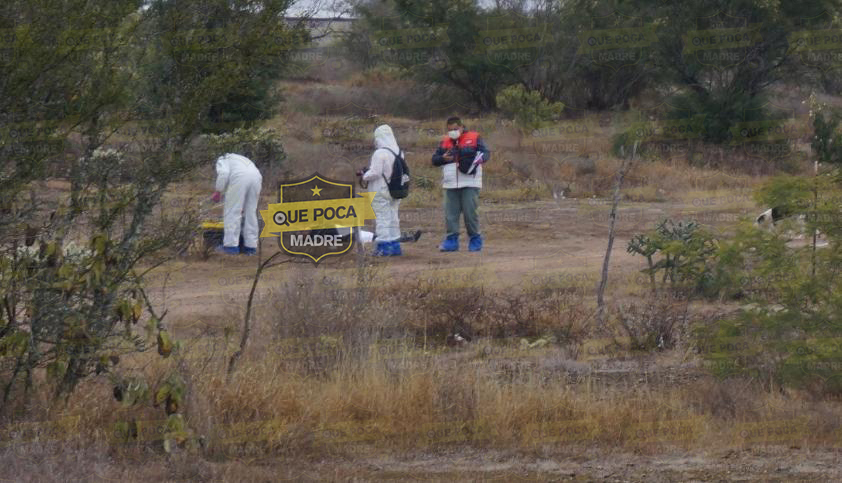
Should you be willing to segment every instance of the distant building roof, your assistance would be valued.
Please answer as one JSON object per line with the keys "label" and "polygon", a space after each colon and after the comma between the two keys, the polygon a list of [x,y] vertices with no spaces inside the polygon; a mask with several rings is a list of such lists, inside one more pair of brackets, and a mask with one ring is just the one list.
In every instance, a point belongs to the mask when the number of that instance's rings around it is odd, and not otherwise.
{"label": "distant building roof", "polygon": [[299,21],[304,20],[304,21],[321,23],[328,22],[350,22],[358,20],[357,18],[344,18],[340,17],[330,18],[303,17],[302,17],[284,17],[285,20],[292,21]]}

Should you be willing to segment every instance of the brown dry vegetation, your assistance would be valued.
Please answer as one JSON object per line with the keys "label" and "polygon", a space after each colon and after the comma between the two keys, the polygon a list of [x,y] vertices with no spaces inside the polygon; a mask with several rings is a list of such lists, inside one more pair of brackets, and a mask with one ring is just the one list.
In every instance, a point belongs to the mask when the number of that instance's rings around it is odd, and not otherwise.
{"label": "brown dry vegetation", "polygon": [[[647,288],[617,273],[609,290],[613,305],[608,325],[595,324],[592,280],[529,289],[491,286],[483,273],[471,277],[472,266],[453,268],[451,262],[419,256],[406,263],[399,275],[435,268],[454,269],[445,277],[378,278],[377,263],[344,264],[349,271],[337,284],[323,284],[318,271],[284,267],[284,281],[258,302],[251,340],[230,384],[226,380],[226,365],[239,336],[245,297],[212,307],[199,328],[193,308],[173,314],[167,323],[182,347],[165,359],[150,351],[124,358],[120,370],[147,377],[153,386],[175,372],[186,381],[188,395],[182,412],[193,437],[172,454],[165,454],[159,427],[164,417],[160,407],[125,407],[111,397],[112,385],[105,374],[83,383],[67,404],[45,403],[16,408],[27,416],[4,433],[0,477],[36,481],[51,479],[240,480],[387,478],[465,479],[482,478],[600,478],[619,473],[621,478],[652,480],[651,475],[618,470],[609,461],[670,461],[682,469],[675,477],[729,477],[725,470],[704,474],[675,455],[700,455],[712,449],[728,455],[767,450],[747,473],[754,477],[793,455],[835,454],[840,440],[840,407],[836,401],[811,397],[745,378],[715,378],[694,351],[690,330],[728,312],[729,306],[673,300],[646,300]],[[546,156],[521,146],[518,131],[504,125],[486,136],[494,152],[482,196],[487,211],[545,210],[558,194],[581,201],[608,196],[620,161],[610,155],[610,136],[589,138],[588,152]],[[317,142],[318,122],[342,120],[350,100],[379,114],[390,109],[408,87],[405,83],[359,75],[347,81],[315,85],[287,84],[288,113],[267,123],[281,132],[289,155],[288,177],[319,173],[350,180],[355,168],[368,162],[369,148]],[[623,202],[648,207],[692,206],[692,210],[745,214],[757,208],[748,194],[768,173],[751,164],[720,170],[712,155],[706,166],[679,159],[638,162],[627,181]],[[439,227],[439,171],[428,164],[435,144],[418,129],[440,124],[442,116],[424,115],[441,106],[425,103],[432,93],[401,110],[414,118],[379,117],[394,127],[418,183],[403,205],[422,228]],[[490,227],[486,234],[513,252],[532,238],[555,236],[550,220],[526,217]],[[210,184],[212,167],[170,192],[161,211],[195,208]],[[672,343],[662,350],[635,351],[627,341],[668,326]],[[582,227],[570,225],[570,237],[588,234],[583,244],[601,255],[605,232]],[[136,421],[141,435],[128,443],[115,436],[116,423]],[[790,477],[834,474],[825,466],[786,473]],[[265,180],[263,202],[274,201],[276,180]],[[472,337],[464,346],[447,344],[454,331]],[[541,461],[574,461],[576,470],[541,465]],[[174,281],[172,292],[187,291],[195,280]],[[730,198],[730,202],[708,207],[696,200]],[[225,266],[205,276],[216,277],[238,269]],[[251,277],[252,265],[232,276]],[[599,468],[583,466],[588,461],[607,461]],[[640,267],[624,260],[629,275]],[[524,260],[512,256],[509,265],[525,265]],[[59,194],[67,188],[53,184],[50,188]],[[622,240],[632,229],[620,226]],[[49,437],[31,436],[49,428]],[[48,401],[46,392],[33,400]]]}
{"label": "brown dry vegetation", "polygon": [[[124,406],[108,397],[111,388],[106,379],[90,381],[81,387],[68,406],[32,407],[33,421],[63,421],[47,438],[10,446],[4,458],[19,457],[3,474],[14,475],[52,447],[52,462],[77,456],[68,474],[91,474],[73,466],[83,461],[102,472],[100,476],[118,478],[123,468],[157,457],[159,470],[142,469],[143,478],[209,478],[228,480],[269,477],[272,460],[297,461],[282,471],[285,478],[328,476],[316,461],[411,460],[434,454],[446,463],[437,477],[471,477],[458,471],[449,476],[445,468],[469,454],[500,455],[522,461],[565,458],[599,450],[600,454],[670,455],[714,449],[739,453],[759,448],[791,448],[818,452],[838,446],[840,409],[834,401],[812,400],[791,392],[771,391],[757,380],[712,378],[685,336],[690,325],[706,323],[718,314],[702,307],[687,308],[686,301],[651,301],[662,316],[678,319],[675,348],[665,351],[641,352],[629,349],[620,321],[639,325],[634,308],[613,314],[607,327],[594,324],[591,310],[576,290],[552,289],[520,293],[498,293],[474,286],[455,291],[449,281],[438,285],[422,279],[390,290],[377,286],[374,268],[362,268],[360,279],[348,277],[338,289],[326,289],[310,271],[300,270],[274,298],[257,306],[256,332],[231,383],[225,382],[225,368],[234,340],[223,327],[240,325],[236,311],[217,328],[175,331],[184,346],[166,360],[152,353],[133,355],[124,364],[156,383],[175,371],[185,379],[190,394],[182,411],[198,445],[182,449],[164,461],[160,455],[163,436],[155,430],[164,422],[160,409]],[[141,436],[127,443],[114,436],[117,423],[136,420]],[[464,347],[448,347],[444,340],[455,329],[473,337]],[[452,325],[461,313],[460,327]]]}

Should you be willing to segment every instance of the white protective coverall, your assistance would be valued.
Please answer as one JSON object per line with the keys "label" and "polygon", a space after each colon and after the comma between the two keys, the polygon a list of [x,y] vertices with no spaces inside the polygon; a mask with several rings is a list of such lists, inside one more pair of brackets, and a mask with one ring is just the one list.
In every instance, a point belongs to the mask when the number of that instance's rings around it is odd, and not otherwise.
{"label": "white protective coverall", "polygon": [[390,178],[392,173],[395,157],[389,150],[381,148],[388,148],[396,153],[401,154],[392,130],[388,125],[381,125],[375,129],[374,134],[375,151],[372,155],[369,168],[363,176],[363,180],[369,182],[368,189],[377,193],[371,203],[376,216],[376,226],[375,230],[377,243],[396,241],[401,237],[398,212],[400,200],[391,198],[386,180]]}
{"label": "white protective coverall", "polygon": [[[238,247],[242,223],[244,246],[248,248],[257,248],[259,233],[257,214],[258,202],[262,185],[262,175],[252,161],[245,157],[237,154],[227,153],[217,159],[216,166],[217,175],[216,190],[225,195],[224,216],[224,233],[223,246],[228,247]],[[243,214],[245,219],[243,224]]]}

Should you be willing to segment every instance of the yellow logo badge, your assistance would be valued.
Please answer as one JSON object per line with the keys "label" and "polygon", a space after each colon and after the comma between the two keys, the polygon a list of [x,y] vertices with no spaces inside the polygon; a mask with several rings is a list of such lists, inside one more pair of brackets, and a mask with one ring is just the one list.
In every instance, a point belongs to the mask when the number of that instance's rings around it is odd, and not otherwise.
{"label": "yellow logo badge", "polygon": [[278,236],[282,250],[291,255],[307,257],[316,263],[328,256],[347,253],[354,244],[354,228],[364,226],[365,220],[376,219],[371,204],[374,193],[354,193],[354,185],[327,179],[317,173],[306,179],[281,184],[279,190],[279,203],[269,204],[267,210],[261,210],[264,226],[261,238]]}

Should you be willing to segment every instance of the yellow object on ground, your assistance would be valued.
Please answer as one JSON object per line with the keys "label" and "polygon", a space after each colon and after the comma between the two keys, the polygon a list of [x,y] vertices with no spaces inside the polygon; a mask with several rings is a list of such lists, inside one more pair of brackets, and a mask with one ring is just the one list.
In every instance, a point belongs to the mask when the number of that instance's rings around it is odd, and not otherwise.
{"label": "yellow object on ground", "polygon": [[201,228],[204,229],[217,229],[221,230],[224,229],[224,222],[216,222],[206,221],[201,223]]}

